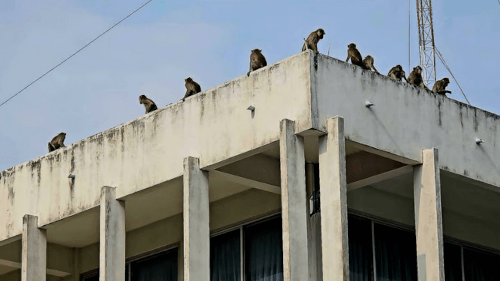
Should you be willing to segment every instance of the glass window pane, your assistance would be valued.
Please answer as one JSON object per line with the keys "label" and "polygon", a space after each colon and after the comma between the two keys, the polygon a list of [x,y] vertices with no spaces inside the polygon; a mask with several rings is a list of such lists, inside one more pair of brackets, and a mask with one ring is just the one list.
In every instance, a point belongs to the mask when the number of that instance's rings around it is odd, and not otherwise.
{"label": "glass window pane", "polygon": [[131,263],[131,281],[177,281],[178,267],[178,250],[174,250],[163,253],[142,259]]}
{"label": "glass window pane", "polygon": [[211,238],[210,251],[210,272],[212,281],[241,281],[240,250],[240,230],[237,230]]}
{"label": "glass window pane", "polygon": [[409,232],[381,225],[375,224],[375,242],[376,264],[376,269],[377,281],[406,281],[417,280],[416,241],[414,233]]}
{"label": "glass window pane", "polygon": [[445,281],[462,281],[461,258],[461,250],[460,246],[455,245],[447,243],[444,243],[444,252],[445,274]]}
{"label": "glass window pane", "polygon": [[353,216],[349,216],[348,221],[349,251],[350,281],[369,281],[373,280],[372,274],[373,266],[372,238],[371,227],[371,221]]}
{"label": "glass window pane", "polygon": [[99,281],[99,275],[95,275],[95,276],[83,278],[83,281]]}
{"label": "glass window pane", "polygon": [[496,255],[485,252],[467,249],[468,248],[464,248],[464,266],[465,280],[469,281],[496,281],[500,280],[500,271],[498,270],[500,263],[500,257]]}
{"label": "glass window pane", "polygon": [[283,265],[282,242],[282,227],[281,218],[271,220],[245,228],[244,236],[245,246],[245,271],[246,281],[283,281]]}

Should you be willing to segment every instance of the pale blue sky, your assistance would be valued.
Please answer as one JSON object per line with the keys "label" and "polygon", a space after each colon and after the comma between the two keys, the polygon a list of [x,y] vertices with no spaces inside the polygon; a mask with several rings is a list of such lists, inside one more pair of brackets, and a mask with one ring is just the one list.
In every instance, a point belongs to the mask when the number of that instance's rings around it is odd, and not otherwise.
{"label": "pale blue sky", "polygon": [[[60,131],[67,132],[66,145],[141,116],[145,111],[138,101],[138,95],[144,94],[153,99],[159,107],[179,100],[185,92],[184,78],[192,76],[205,90],[246,74],[251,49],[260,48],[270,64],[300,52],[303,38],[319,27],[326,30],[326,36],[319,44],[319,51],[326,54],[329,45],[331,56],[345,60],[347,44],[355,42],[362,54],[374,56],[377,69],[385,75],[393,65],[401,64],[408,74],[408,1],[388,0],[298,1],[245,1],[241,0],[197,1],[177,1],[155,0],[147,6],[73,58],[0,108],[0,171],[47,153],[47,142]],[[0,102],[2,102],[142,4],[146,0],[43,0],[1,0],[0,8]],[[497,66],[500,62],[500,4],[495,0],[468,1],[456,0],[433,1],[436,43],[473,105],[500,114],[500,81]],[[415,0],[411,0],[411,67],[418,64],[418,35],[416,25]],[[449,88],[453,92],[451,98],[465,101],[453,80]],[[438,62],[437,78],[450,76]]]}

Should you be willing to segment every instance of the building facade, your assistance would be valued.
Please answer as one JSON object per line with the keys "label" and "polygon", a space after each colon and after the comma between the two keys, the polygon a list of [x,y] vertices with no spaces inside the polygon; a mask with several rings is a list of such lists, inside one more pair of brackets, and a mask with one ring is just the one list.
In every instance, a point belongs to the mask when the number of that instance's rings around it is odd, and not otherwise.
{"label": "building facade", "polygon": [[500,140],[500,116],[408,85],[326,56],[306,51],[197,95],[0,173],[0,281],[80,280],[201,281],[358,280],[500,280],[496,266],[500,264],[500,152],[496,145]]}

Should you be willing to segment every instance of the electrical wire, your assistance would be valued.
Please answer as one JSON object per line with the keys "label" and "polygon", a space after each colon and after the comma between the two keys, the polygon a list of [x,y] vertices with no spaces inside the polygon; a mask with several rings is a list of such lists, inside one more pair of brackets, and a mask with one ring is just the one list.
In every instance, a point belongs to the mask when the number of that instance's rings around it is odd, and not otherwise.
{"label": "electrical wire", "polygon": [[436,46],[435,48],[435,52],[438,56],[438,57],[441,61],[445,67],[451,75],[459,88],[460,89],[468,104],[471,105],[471,104],[465,94],[463,90],[459,84],[457,80],[451,71],[449,67],[446,63],[442,55],[437,48]]}
{"label": "electrical wire", "polygon": [[128,18],[141,9],[154,0],[148,0],[148,1],[121,20],[109,28],[91,41],[81,48],[64,60],[49,70],[32,82],[2,103],[1,102],[0,107],[7,103],[8,102],[16,96],[32,85],[49,73],[70,59],[84,49],[94,42],[109,31],[115,27]]}
{"label": "electrical wire", "polygon": [[408,20],[409,18],[408,25],[408,71],[410,71],[411,67],[411,29],[411,0],[408,0]]}

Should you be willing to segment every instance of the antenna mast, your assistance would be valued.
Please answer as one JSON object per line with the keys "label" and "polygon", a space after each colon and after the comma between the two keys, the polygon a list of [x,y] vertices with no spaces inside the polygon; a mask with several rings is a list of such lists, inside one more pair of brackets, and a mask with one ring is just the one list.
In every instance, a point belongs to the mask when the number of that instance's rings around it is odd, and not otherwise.
{"label": "antenna mast", "polygon": [[431,85],[435,83],[436,79],[435,52],[434,33],[433,26],[432,7],[431,0],[416,0],[417,4],[417,16],[419,31],[419,41],[420,61],[420,65],[423,71],[423,80],[426,85]]}

